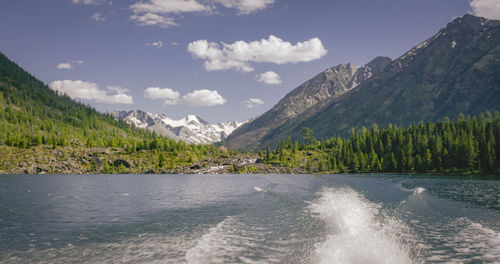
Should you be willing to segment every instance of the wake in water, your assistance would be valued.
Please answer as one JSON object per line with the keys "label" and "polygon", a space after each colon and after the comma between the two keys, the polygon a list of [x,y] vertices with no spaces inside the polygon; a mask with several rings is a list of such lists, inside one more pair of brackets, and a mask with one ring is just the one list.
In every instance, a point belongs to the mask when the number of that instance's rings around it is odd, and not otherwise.
{"label": "wake in water", "polygon": [[367,200],[360,194],[349,188],[330,188],[322,191],[320,198],[310,205],[310,209],[313,213],[318,215],[327,224],[329,233],[324,242],[317,244],[316,249],[314,263],[394,263],[396,264],[412,263],[408,250],[401,242],[397,234],[406,228],[403,224],[387,217],[381,220],[380,206]]}
{"label": "wake in water", "polygon": [[398,188],[404,191],[411,192],[414,194],[420,194],[426,191],[428,191],[423,187],[421,187],[419,186],[411,189],[406,187],[405,186],[404,182],[400,182],[402,183],[399,183]]}
{"label": "wake in water", "polygon": [[266,192],[268,191],[264,189],[256,186],[255,188],[254,186],[254,190],[258,192]]}
{"label": "wake in water", "polygon": [[416,187],[416,188],[412,190],[414,194],[420,194],[426,191],[426,189],[422,187]]}
{"label": "wake in water", "polygon": [[214,227],[209,229],[208,232],[199,238],[195,246],[189,249],[186,253],[185,259],[187,264],[223,263],[230,263],[243,262],[244,258],[242,258],[246,251],[250,251],[252,247],[256,247],[259,243],[259,230],[253,230],[241,222],[236,217],[230,216],[218,224]]}
{"label": "wake in water", "polygon": [[425,262],[444,263],[500,263],[500,233],[486,226],[466,218],[459,218],[454,220],[430,223],[421,222],[416,220],[414,222],[416,228],[427,230],[426,240],[432,243],[424,244],[425,258]]}
{"label": "wake in water", "polygon": [[239,216],[228,216],[222,222],[211,228],[197,240],[196,244],[188,250],[185,255],[186,264],[230,263],[282,263],[286,262],[290,263],[291,254],[297,251],[295,247],[302,242],[294,239],[276,240],[276,237],[272,237],[272,232],[265,227],[261,226],[252,226],[242,222]]}

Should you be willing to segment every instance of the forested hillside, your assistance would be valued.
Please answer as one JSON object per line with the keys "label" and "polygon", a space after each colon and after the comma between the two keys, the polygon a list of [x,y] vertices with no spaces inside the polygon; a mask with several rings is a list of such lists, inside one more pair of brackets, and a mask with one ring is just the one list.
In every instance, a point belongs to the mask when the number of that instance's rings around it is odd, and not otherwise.
{"label": "forested hillside", "polygon": [[463,173],[500,173],[500,115],[497,111],[493,114],[487,112],[477,117],[466,117],[462,115],[455,121],[446,120],[435,123],[420,123],[404,129],[393,125],[380,129],[375,124],[369,129],[364,127],[358,131],[352,128],[349,139],[335,137],[319,141],[313,137],[313,132],[308,128],[303,128],[303,141],[292,143],[291,139],[283,140],[272,152],[268,146],[267,152],[260,154],[268,164],[281,164],[290,168],[302,167],[311,172],[440,172]]}
{"label": "forested hillside", "polygon": [[0,112],[0,123],[3,128],[0,133],[0,142],[6,145],[26,148],[44,144],[49,144],[55,147],[71,145],[106,146],[115,147],[123,144],[123,139],[137,139],[147,135],[141,131],[130,129],[128,125],[114,121],[111,117],[99,113],[90,107],[74,101],[66,96],[59,96],[40,81],[25,71],[2,54],[0,54],[0,106],[5,110]]}
{"label": "forested hillside", "polygon": [[[337,135],[348,136],[351,127],[359,128],[375,123],[385,127],[390,123],[405,127],[418,122],[436,122],[446,117],[456,119],[459,113],[477,116],[483,112],[500,110],[500,22],[470,15],[465,15],[454,20],[432,37],[416,46],[400,57],[390,63],[384,68],[374,72],[372,77],[362,81],[356,86],[339,94],[333,94],[320,102],[301,110],[300,114],[282,119],[279,123],[266,117],[273,116],[274,108],[256,119],[235,130],[226,141],[229,147],[241,149],[263,149],[268,144],[275,145],[283,138],[289,136],[293,139],[300,138],[302,126],[313,129],[315,136],[325,138]],[[322,87],[330,87],[331,81],[325,78],[317,79],[312,78],[305,90],[309,91],[311,97],[315,97],[315,91]],[[266,124],[266,120],[274,121]]]}
{"label": "forested hillside", "polygon": [[313,131],[306,127],[302,127],[302,140],[293,142],[290,138],[282,141],[272,151],[270,145],[264,153],[240,153],[228,150],[224,146],[187,144],[165,138],[145,130],[137,129],[65,96],[58,95],[37,79],[0,54],[0,152],[0,173],[286,173],[394,172],[500,173],[500,114],[487,112],[476,117],[460,117],[455,121],[446,120],[435,123],[421,123],[403,129],[394,125],[379,129],[375,124],[369,129],[351,129],[350,137],[332,137],[326,140],[315,140]]}
{"label": "forested hillside", "polygon": [[192,163],[203,158],[216,157],[221,154],[220,149],[212,145],[200,146],[178,142],[159,136],[146,130],[136,129],[121,121],[115,121],[112,116],[100,113],[91,107],[75,101],[66,96],[56,94],[40,81],[0,53],[0,120],[0,171],[9,171],[17,166],[21,172],[60,172],[71,173],[71,169],[80,172],[140,171],[170,169]]}

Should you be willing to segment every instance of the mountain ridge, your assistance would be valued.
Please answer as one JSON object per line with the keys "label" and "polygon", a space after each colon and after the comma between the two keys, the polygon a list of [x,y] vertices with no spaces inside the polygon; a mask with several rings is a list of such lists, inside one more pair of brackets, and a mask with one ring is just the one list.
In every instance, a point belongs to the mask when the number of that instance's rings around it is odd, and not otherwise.
{"label": "mountain ridge", "polygon": [[277,128],[289,119],[300,115],[309,109],[321,104],[330,98],[339,96],[353,89],[362,82],[372,77],[373,74],[383,69],[392,61],[390,58],[379,56],[363,66],[356,68],[352,63],[342,64],[329,68],[318,74],[311,79],[305,82],[290,92],[282,99],[270,110],[237,129],[229,136],[226,142],[230,148],[242,148],[241,144],[235,144],[232,138],[247,134],[245,145],[254,144],[256,140],[263,138],[268,131]]}
{"label": "mountain ridge", "polygon": [[233,121],[221,122],[216,124],[212,124],[195,115],[189,115],[179,120],[172,119],[166,115],[147,112],[137,109],[129,111],[112,111],[111,114],[116,120],[122,120],[139,128],[147,129],[156,133],[177,141],[181,140],[188,143],[201,144],[210,144],[222,141],[237,128],[246,122]]}
{"label": "mountain ridge", "polygon": [[465,15],[452,21],[435,35],[417,45],[389,64],[382,70],[353,88],[336,96],[329,97],[292,118],[287,119],[279,125],[267,129],[261,129],[264,133],[259,134],[259,139],[249,143],[251,133],[243,130],[253,127],[258,119],[243,126],[235,131],[226,141],[228,146],[240,149],[251,149],[262,148],[268,144],[276,144],[288,136],[295,140],[300,139],[302,127],[311,127],[316,137],[325,138],[335,135],[348,136],[351,127],[369,126],[374,123],[384,126],[390,123],[404,126],[421,121],[428,122],[437,121],[445,117],[454,118],[460,113],[475,115],[488,110],[500,110],[500,46],[500,21],[490,20],[469,15]]}

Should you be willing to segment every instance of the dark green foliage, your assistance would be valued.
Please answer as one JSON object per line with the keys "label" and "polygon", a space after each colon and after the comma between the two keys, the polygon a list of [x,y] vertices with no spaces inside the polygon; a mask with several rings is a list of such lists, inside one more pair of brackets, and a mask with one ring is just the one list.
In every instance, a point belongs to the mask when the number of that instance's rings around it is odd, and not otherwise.
{"label": "dark green foliage", "polygon": [[[185,165],[185,161],[194,162],[205,157],[212,157],[220,155],[221,150],[213,145],[196,145],[179,142],[163,137],[142,129],[137,129],[121,121],[116,121],[112,116],[100,113],[89,106],[75,101],[66,96],[57,94],[40,81],[0,53],[0,146],[5,145],[10,147],[27,148],[42,145],[47,145],[55,149],[66,147],[79,148],[107,148],[120,149],[129,155],[140,152],[150,152],[157,161],[156,165],[160,168],[166,167],[173,168],[181,165]],[[104,172],[115,172],[122,171],[128,167],[121,164],[113,164],[114,157],[110,157],[104,164]],[[177,158],[178,156],[189,157],[185,159]]]}
{"label": "dark green foliage", "polygon": [[[387,128],[380,129],[375,125],[369,130],[363,127],[360,131],[352,129],[349,138],[333,137],[325,141],[318,141],[311,136],[310,130],[304,129],[306,137],[304,137],[305,144],[302,148],[304,153],[305,161],[301,166],[312,172],[342,172],[346,170],[350,172],[441,172],[464,173],[469,172],[500,173],[499,145],[500,125],[500,115],[497,111],[493,114],[488,112],[477,117],[465,118],[462,114],[454,123],[448,119],[435,123],[420,123],[404,129],[390,124]],[[266,157],[266,162],[273,163],[280,163],[286,166],[295,164],[288,162],[295,159],[297,155],[294,151],[299,143],[295,143],[295,145],[279,144],[273,153],[280,153],[271,157]]]}

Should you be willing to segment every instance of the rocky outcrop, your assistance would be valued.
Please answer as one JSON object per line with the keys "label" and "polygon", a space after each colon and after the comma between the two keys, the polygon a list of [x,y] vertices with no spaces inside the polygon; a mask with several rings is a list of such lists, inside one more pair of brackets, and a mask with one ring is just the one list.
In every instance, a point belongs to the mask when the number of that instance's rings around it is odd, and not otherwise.
{"label": "rocky outcrop", "polygon": [[391,59],[386,57],[378,57],[362,67],[356,68],[352,63],[338,65],[324,71],[293,90],[282,99],[271,109],[262,115],[237,129],[226,139],[226,143],[229,148],[240,149],[256,149],[264,145],[272,130],[278,127],[288,120],[292,119],[315,106],[324,102],[332,98],[343,94],[352,89],[382,70],[391,62]]}

